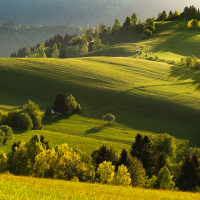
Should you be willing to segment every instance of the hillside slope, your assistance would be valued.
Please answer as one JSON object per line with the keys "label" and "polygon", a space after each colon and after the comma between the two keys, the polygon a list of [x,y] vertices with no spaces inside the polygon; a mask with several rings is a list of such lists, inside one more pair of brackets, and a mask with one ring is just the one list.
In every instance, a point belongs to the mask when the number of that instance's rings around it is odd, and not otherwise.
{"label": "hillside slope", "polygon": [[[89,57],[87,58],[61,59],[0,59],[0,70],[2,76],[0,80],[1,97],[1,109],[4,110],[14,106],[22,105],[30,99],[40,105],[40,109],[51,105],[55,97],[57,92],[71,92],[76,99],[81,104],[82,112],[78,115],[74,115],[68,118],[59,120],[55,119],[45,122],[45,131],[17,132],[14,138],[5,148],[9,149],[13,141],[19,140],[25,138],[27,141],[34,133],[43,134],[52,142],[53,146],[65,142],[75,146],[77,137],[81,139],[79,144],[81,144],[89,151],[98,147],[98,142],[102,143],[107,142],[114,146],[119,150],[123,147],[129,147],[134,138],[137,133],[152,135],[165,132],[179,139],[189,139],[191,146],[200,147],[200,144],[198,139],[199,135],[200,98],[200,72],[179,66],[135,58],[111,57]],[[106,127],[101,123],[102,116],[110,112],[116,116],[116,125]],[[62,134],[60,141],[56,134]],[[91,144],[91,139],[96,141]]]}

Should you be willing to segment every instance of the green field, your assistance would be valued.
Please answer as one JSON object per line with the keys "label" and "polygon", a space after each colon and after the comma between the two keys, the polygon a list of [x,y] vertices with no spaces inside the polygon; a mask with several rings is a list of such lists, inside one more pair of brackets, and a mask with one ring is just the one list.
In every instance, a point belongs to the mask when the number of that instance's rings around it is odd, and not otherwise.
{"label": "green field", "polygon": [[[50,140],[50,144],[54,147],[58,144],[66,142],[71,146],[83,146],[89,153],[103,144],[111,146],[118,151],[125,147],[129,149],[137,133],[146,134],[151,136],[162,133],[167,133],[174,136],[178,139],[190,139],[190,146],[196,147],[200,147],[199,136],[199,126],[200,104],[199,84],[200,76],[199,71],[192,70],[181,66],[171,65],[165,63],[127,57],[88,57],[86,58],[60,59],[0,59],[0,68],[2,77],[0,81],[1,95],[1,109],[5,110],[11,107],[25,104],[30,99],[40,105],[40,108],[45,108],[51,105],[55,97],[57,92],[71,92],[76,99],[82,106],[82,110],[80,114],[63,119],[55,117],[43,121],[44,125],[44,130],[24,132],[18,130],[14,130],[14,139],[2,148],[8,152],[13,142],[20,140],[28,140],[36,133],[44,135],[46,139]],[[109,126],[102,122],[102,116],[110,112],[116,116],[116,124]]]}
{"label": "green field", "polygon": [[[199,136],[200,96],[200,71],[181,66],[177,63],[182,57],[194,55],[200,58],[199,51],[200,40],[198,31],[187,30],[187,21],[175,21],[173,22],[161,22],[156,24],[156,32],[151,38],[142,41],[132,34],[132,31],[117,34],[107,40],[112,44],[109,48],[103,49],[89,54],[85,57],[66,59],[48,59],[4,58],[0,59],[0,72],[1,76],[0,83],[0,111],[6,112],[12,108],[23,105],[30,99],[44,109],[51,106],[55,97],[58,92],[71,93],[82,108],[81,112],[64,118],[56,116],[43,119],[44,129],[40,130],[22,131],[14,127],[14,138],[1,148],[8,153],[13,143],[21,140],[28,141],[36,134],[45,135],[45,140],[49,140],[51,148],[67,142],[71,147],[84,149],[89,153],[103,145],[111,147],[119,153],[123,148],[130,149],[132,143],[138,133],[152,137],[163,132],[175,136],[177,141],[184,140],[189,140],[189,146],[200,148]],[[200,199],[199,194],[154,190],[150,190],[128,187],[122,187],[54,180],[8,175],[0,175],[0,199],[7,199],[108,199]],[[111,125],[102,121],[102,116],[111,113],[115,115],[117,121]],[[145,53],[149,53],[147,58],[158,56],[161,61],[157,62],[145,58]],[[135,50],[142,50],[141,54]]]}
{"label": "green field", "polygon": [[8,175],[0,175],[0,196],[2,200],[15,199],[48,199],[52,199],[79,200],[115,200],[113,199],[128,200],[132,199],[139,200],[144,200],[148,199],[157,200],[181,200],[179,199],[186,200],[199,200],[200,198],[199,193],[179,192],[168,191],[158,190],[150,190],[137,188],[102,185],[97,184],[83,183],[68,181],[59,180],[41,179],[28,177]]}

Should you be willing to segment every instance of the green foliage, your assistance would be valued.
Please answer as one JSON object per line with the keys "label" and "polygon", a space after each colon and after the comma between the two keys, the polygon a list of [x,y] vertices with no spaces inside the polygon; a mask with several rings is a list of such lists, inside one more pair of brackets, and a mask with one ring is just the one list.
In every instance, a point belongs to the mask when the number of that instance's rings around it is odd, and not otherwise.
{"label": "green foliage", "polygon": [[172,176],[171,176],[170,172],[166,166],[164,167],[160,170],[159,175],[157,179],[156,186],[158,189],[171,190],[173,190],[175,186],[175,184],[172,180]]}
{"label": "green foliage", "polygon": [[136,25],[138,20],[137,17],[136,13],[133,13],[131,16],[131,25]]}
{"label": "green foliage", "polygon": [[192,29],[196,30],[200,28],[200,21],[197,19],[192,19],[192,20],[188,22],[187,27]]}
{"label": "green foliage", "polygon": [[30,99],[28,102],[28,104],[23,105],[23,110],[30,116],[32,120],[34,130],[35,129],[41,129],[42,125],[42,114],[40,112],[39,106],[37,103],[36,105],[34,101],[33,103]]}
{"label": "green foliage", "polygon": [[173,158],[177,157],[176,156],[176,151],[177,147],[176,145],[175,138],[166,133],[162,134],[162,133],[153,138],[153,142],[156,147],[156,148],[159,152],[164,153],[164,154]]}
{"label": "green foliage", "polygon": [[18,122],[18,127],[23,130],[31,130],[33,127],[33,125],[31,117],[26,113],[22,113],[19,115]]}
{"label": "green foliage", "polygon": [[182,159],[182,160],[180,164],[179,172],[179,176],[177,181],[177,185],[179,189],[184,190],[190,190],[196,186],[198,186],[200,178],[200,163],[198,157],[195,155],[192,156],[188,154],[185,154]]}
{"label": "green foliage", "polygon": [[119,31],[121,27],[120,22],[118,19],[116,19],[113,25],[112,29],[112,33],[115,33]]}
{"label": "green foliage", "polygon": [[7,115],[6,120],[6,124],[12,127],[17,127],[19,115],[19,113],[20,115],[19,110],[15,109],[16,110],[10,110]]}
{"label": "green foliage", "polygon": [[128,16],[127,16],[123,24],[123,28],[128,29],[131,27],[131,18]]}
{"label": "green foliage", "polygon": [[109,161],[103,161],[105,162],[101,163],[97,169],[97,174],[99,175],[100,179],[100,183],[109,184],[113,182],[115,171],[115,166],[111,164],[113,163]]}
{"label": "green foliage", "polygon": [[130,153],[133,157],[137,157],[142,163],[149,176],[154,173],[152,168],[155,166],[157,153],[155,146],[152,143],[148,136],[145,136],[143,139],[142,135],[138,134],[137,135],[135,138],[135,142],[132,144]]}
{"label": "green foliage", "polygon": [[13,133],[12,128],[6,125],[1,125],[0,128],[0,145],[2,145],[6,143],[7,141],[12,139],[13,137]]}
{"label": "green foliage", "polygon": [[77,101],[76,103],[76,101],[72,94],[70,94],[67,96],[67,100],[69,101],[69,104],[71,108],[72,112],[79,112],[81,109],[80,103],[79,105]]}
{"label": "green foliage", "polygon": [[16,175],[27,175],[28,165],[27,148],[27,146],[25,142],[23,141],[21,142],[13,145],[13,150],[8,156],[8,168],[10,172]]}
{"label": "green foliage", "polygon": [[53,178],[54,177],[56,173],[57,159],[58,155],[56,153],[54,149],[51,149],[47,150],[43,150],[41,153],[36,156],[35,161],[34,167],[36,176],[43,177],[49,177]]}
{"label": "green foliage", "polygon": [[114,122],[115,120],[115,116],[114,115],[109,113],[110,114],[108,114],[104,116],[103,115],[103,120],[106,121],[108,121],[110,124],[110,122]]}
{"label": "green foliage", "polygon": [[129,186],[131,183],[132,182],[130,177],[130,173],[128,171],[127,167],[122,164],[122,165],[118,167],[118,171],[115,173],[114,178],[114,182],[112,182],[116,185]]}
{"label": "green foliage", "polygon": [[93,161],[95,165],[96,169],[98,167],[100,163],[103,163],[103,161],[108,161],[112,162],[112,164],[116,166],[118,162],[118,158],[115,151],[111,148],[108,148],[108,147],[104,145],[102,146],[97,150],[93,151],[92,155]]}
{"label": "green foliage", "polygon": [[155,188],[157,182],[157,178],[154,174],[151,178],[146,180],[145,188],[150,188],[151,189]]}
{"label": "green foliage", "polygon": [[140,160],[135,157],[131,158],[128,159],[130,159],[128,167],[128,170],[130,174],[132,182],[132,186],[137,187],[141,187],[145,186],[147,178],[145,169],[144,168]]}
{"label": "green foliage", "polygon": [[189,56],[185,58],[181,58],[181,63],[182,65],[186,65],[191,68],[195,69],[199,69],[200,67],[200,65],[198,61],[197,62],[197,57],[193,55],[191,56]]}
{"label": "green foliage", "polygon": [[148,29],[145,29],[144,32],[145,36],[146,34],[148,38],[149,37],[152,35],[152,31]]}
{"label": "green foliage", "polygon": [[159,154],[159,155],[156,160],[155,171],[155,175],[158,176],[159,174],[160,169],[166,166],[167,166],[169,170],[171,168],[169,167],[166,159],[164,155],[165,154]]}
{"label": "green foliage", "polygon": [[50,117],[52,114],[51,108],[49,106],[45,111],[44,116],[46,117]]}
{"label": "green foliage", "polygon": [[52,107],[52,109],[54,112],[55,113],[59,113],[63,116],[71,114],[73,112],[78,112],[82,109],[81,108],[80,104],[78,104],[73,96],[74,95],[68,94],[64,94],[60,92],[59,92],[54,100]]}
{"label": "green foliage", "polygon": [[166,11],[162,11],[164,12],[158,14],[157,22],[158,21],[166,21],[167,19],[167,15]]}
{"label": "green foliage", "polygon": [[5,153],[2,151],[0,151],[0,173],[2,173],[6,171],[7,169],[7,163],[8,159],[6,153]]}
{"label": "green foliage", "polygon": [[56,48],[53,52],[51,57],[54,58],[59,58],[59,50],[57,49]]}

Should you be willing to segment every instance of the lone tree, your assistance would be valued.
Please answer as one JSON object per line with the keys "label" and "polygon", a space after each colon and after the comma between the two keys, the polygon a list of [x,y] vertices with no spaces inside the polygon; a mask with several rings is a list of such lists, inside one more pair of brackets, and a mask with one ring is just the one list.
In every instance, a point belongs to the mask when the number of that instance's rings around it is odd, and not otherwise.
{"label": "lone tree", "polygon": [[108,114],[105,116],[103,116],[103,120],[106,121],[108,121],[110,123],[112,120],[114,123],[115,119],[115,116],[114,115],[109,113],[110,114]]}
{"label": "lone tree", "polygon": [[64,94],[60,92],[59,92],[54,100],[53,104],[51,109],[55,112],[53,113],[59,113],[62,115],[60,116],[65,116],[71,114],[73,112],[77,112],[81,110],[80,104],[77,103],[74,97],[70,94]]}

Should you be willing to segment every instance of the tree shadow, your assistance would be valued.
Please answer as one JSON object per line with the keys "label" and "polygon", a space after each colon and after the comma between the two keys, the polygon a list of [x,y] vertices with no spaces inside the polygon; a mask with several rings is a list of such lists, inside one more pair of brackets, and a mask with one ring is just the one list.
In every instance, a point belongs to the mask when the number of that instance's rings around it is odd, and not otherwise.
{"label": "tree shadow", "polygon": [[94,134],[99,132],[103,130],[105,128],[101,126],[97,126],[99,127],[94,127],[86,131],[86,134]]}

